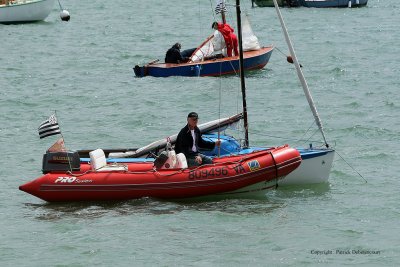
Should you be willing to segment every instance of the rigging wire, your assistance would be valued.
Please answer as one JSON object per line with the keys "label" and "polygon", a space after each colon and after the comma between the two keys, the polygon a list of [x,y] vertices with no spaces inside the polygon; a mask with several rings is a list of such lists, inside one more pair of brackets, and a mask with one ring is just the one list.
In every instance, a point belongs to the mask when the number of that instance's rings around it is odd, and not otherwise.
{"label": "rigging wire", "polygon": [[366,184],[367,182],[367,180],[353,167],[339,154],[337,150],[335,150],[335,152],[348,166],[362,178],[365,182]]}
{"label": "rigging wire", "polygon": [[[310,130],[315,123],[315,121],[313,121],[309,127],[305,132],[300,138],[299,140],[302,140]],[[315,133],[314,131],[314,134],[311,135],[309,139],[313,136],[314,136]]]}
{"label": "rigging wire", "polygon": [[[314,131],[311,136],[307,139],[306,140],[302,140],[307,134],[310,130],[312,126],[317,122],[314,120],[306,131],[300,139],[294,141],[298,142],[301,141],[309,142],[314,135],[318,132],[318,130]],[[335,150],[336,154],[355,172],[367,183],[367,180],[353,167],[341,156],[337,150]],[[291,56],[287,56],[287,54],[283,53],[278,47],[274,47],[283,55],[284,55],[289,63],[293,63],[293,60]],[[219,117],[220,119],[221,105],[221,92],[222,88],[221,79],[221,75],[220,76],[220,88],[219,92],[220,96],[219,105]],[[238,96],[237,99],[237,110],[239,110],[238,105],[239,107],[238,100]],[[228,15],[231,20],[232,18],[230,12],[228,12],[229,13]],[[281,136],[273,136],[276,138],[284,138]],[[323,144],[322,142],[318,141],[313,141],[315,142]],[[215,17],[214,12],[212,12],[214,18],[215,20]],[[237,128],[238,132],[240,131],[239,127]],[[302,67],[300,63],[298,67]],[[255,134],[261,135],[263,134],[256,133]],[[240,90],[238,90],[238,95],[240,92]],[[218,132],[218,139],[219,137],[219,130]],[[237,75],[237,73],[235,70],[235,74]],[[243,133],[243,128],[242,131],[242,135]],[[230,6],[232,5],[228,5],[226,6]],[[265,135],[263,136],[267,136],[269,135]],[[211,0],[210,0],[210,4],[211,2]],[[326,140],[325,143],[326,145]],[[221,69],[220,72],[221,73]]]}
{"label": "rigging wire", "polygon": [[[310,138],[306,140],[298,139],[293,139],[281,136],[272,135],[260,133],[258,132],[250,131],[250,133],[255,135],[260,136],[272,138],[279,139],[292,142],[300,142],[298,143],[310,142],[310,140],[311,136]],[[313,142],[311,143],[321,144],[321,147],[324,147],[324,143],[320,141],[315,140],[311,140]],[[318,130],[315,131],[318,132]],[[315,135],[315,134],[316,133],[312,134]]]}
{"label": "rigging wire", "polygon": [[[220,68],[219,85],[219,99],[218,106],[219,104],[218,111],[218,118],[220,121],[221,117],[221,113],[222,97],[222,80],[221,76],[222,68],[222,61],[220,64]],[[221,147],[221,145],[219,145],[218,148],[218,158],[220,157]],[[220,125],[218,125],[218,140],[220,140]]]}
{"label": "rigging wire", "polygon": [[210,2],[211,15],[212,13],[214,20],[215,22],[217,20],[215,14],[213,4],[212,2],[213,0],[208,1]]}
{"label": "rigging wire", "polygon": [[287,57],[287,54],[286,54],[279,49],[279,48],[275,46],[275,49],[279,51],[280,53],[286,57]]}
{"label": "rigging wire", "polygon": [[198,0],[198,22],[199,32],[198,30],[199,36],[197,36],[201,38],[203,36],[202,33],[202,27],[203,29],[201,21],[202,14],[201,9],[201,0]]}

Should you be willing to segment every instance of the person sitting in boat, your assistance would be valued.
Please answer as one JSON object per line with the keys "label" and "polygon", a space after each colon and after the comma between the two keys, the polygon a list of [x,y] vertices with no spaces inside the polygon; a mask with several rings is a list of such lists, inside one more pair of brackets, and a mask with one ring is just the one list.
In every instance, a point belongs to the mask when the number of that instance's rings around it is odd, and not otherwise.
{"label": "person sitting in boat", "polygon": [[215,142],[209,141],[203,139],[200,130],[197,126],[198,118],[198,114],[195,112],[190,112],[187,117],[187,125],[181,129],[177,137],[175,146],[175,150],[176,154],[182,153],[186,156],[187,162],[189,167],[194,166],[198,166],[204,164],[212,164],[212,159],[209,157],[204,155],[199,152],[199,148],[208,149],[214,149],[215,146],[219,146],[221,142],[219,140]]}
{"label": "person sitting in boat", "polygon": [[181,45],[180,43],[176,43],[166,52],[165,61],[165,63],[176,63],[174,64],[184,63],[188,61],[189,61],[189,57],[187,55],[188,52],[186,50],[181,53],[180,48],[181,50]]}
{"label": "person sitting in boat", "polygon": [[228,24],[227,23],[223,23],[213,22],[212,27],[214,29],[219,31],[222,35],[225,41],[226,47],[227,56],[230,57],[232,56],[232,49],[234,52],[235,56],[239,56],[238,47],[238,41],[237,37],[234,33],[234,29]]}

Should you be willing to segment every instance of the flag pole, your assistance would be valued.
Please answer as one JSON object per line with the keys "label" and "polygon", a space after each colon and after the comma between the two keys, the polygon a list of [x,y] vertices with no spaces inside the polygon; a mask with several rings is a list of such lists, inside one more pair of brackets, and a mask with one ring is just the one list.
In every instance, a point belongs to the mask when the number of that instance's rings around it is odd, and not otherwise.
{"label": "flag pole", "polygon": [[57,122],[59,126],[60,130],[60,134],[62,138],[63,146],[65,149],[66,155],[67,153],[66,158],[67,156],[70,172],[72,172],[73,171],[72,166],[71,160],[68,154],[68,150],[65,143],[65,139],[62,133],[60,124],[58,120],[56,110],[54,110],[55,117],[57,118]]}
{"label": "flag pole", "polygon": [[[57,122],[59,126],[60,130],[60,134],[63,140],[63,143],[66,150],[68,151],[68,150],[65,144],[65,139],[62,133],[60,124],[58,120],[58,118],[57,121]],[[56,117],[57,119],[57,115],[56,110],[54,110],[54,113]]]}

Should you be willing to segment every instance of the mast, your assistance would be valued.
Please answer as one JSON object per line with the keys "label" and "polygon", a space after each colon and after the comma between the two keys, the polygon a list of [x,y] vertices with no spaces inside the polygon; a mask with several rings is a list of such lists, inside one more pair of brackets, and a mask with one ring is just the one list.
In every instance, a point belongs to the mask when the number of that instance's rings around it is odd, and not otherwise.
{"label": "mast", "polygon": [[294,64],[297,72],[298,78],[299,78],[311,110],[313,114],[316,123],[321,133],[325,143],[325,145],[328,149],[329,145],[326,140],[325,134],[323,129],[322,124],[312,97],[310,92],[306,81],[301,69],[300,64],[299,64],[292,44],[288,33],[282,16],[277,3],[277,0],[273,0],[276,11],[286,40],[289,50],[294,61]]}
{"label": "mast", "polygon": [[[247,108],[246,99],[245,82],[244,75],[243,50],[242,39],[241,13],[240,6],[240,0],[236,0],[236,9],[237,21],[238,35],[239,57],[239,70],[241,89],[242,94],[243,114],[244,127],[245,131],[245,135],[244,146],[247,147],[249,146],[248,122]],[[225,0],[216,0],[217,3],[216,10],[217,13],[221,12],[222,20],[224,24],[226,23],[225,18]]]}
{"label": "mast", "polygon": [[247,147],[249,146],[248,124],[247,106],[246,99],[246,91],[245,84],[244,69],[243,56],[242,35],[241,17],[240,0],[236,0],[236,8],[237,20],[239,51],[239,60],[240,70],[239,70],[241,89],[242,93],[243,115],[245,133],[245,137],[244,146]]}

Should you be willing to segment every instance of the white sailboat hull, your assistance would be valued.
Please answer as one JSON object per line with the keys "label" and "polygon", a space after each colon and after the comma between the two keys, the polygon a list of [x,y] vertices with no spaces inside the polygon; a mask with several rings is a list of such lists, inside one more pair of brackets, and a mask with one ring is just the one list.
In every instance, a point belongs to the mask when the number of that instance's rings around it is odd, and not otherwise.
{"label": "white sailboat hull", "polygon": [[289,174],[283,179],[278,182],[278,186],[296,185],[309,184],[315,184],[327,182],[329,178],[329,176],[334,158],[335,150],[327,150],[326,153],[322,153],[314,157],[307,158],[307,157],[302,158],[302,162],[299,167]]}
{"label": "white sailboat hull", "polygon": [[4,5],[0,5],[0,23],[12,23],[25,22],[40,21],[45,19],[50,13],[54,6],[54,0],[20,0],[13,3],[14,4]]}

